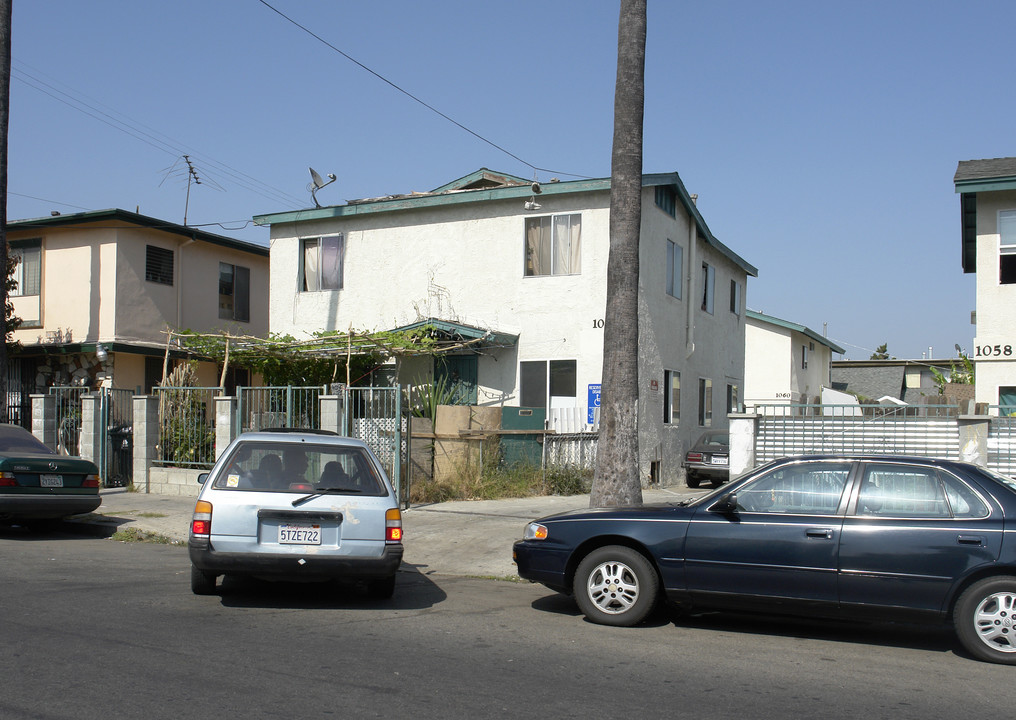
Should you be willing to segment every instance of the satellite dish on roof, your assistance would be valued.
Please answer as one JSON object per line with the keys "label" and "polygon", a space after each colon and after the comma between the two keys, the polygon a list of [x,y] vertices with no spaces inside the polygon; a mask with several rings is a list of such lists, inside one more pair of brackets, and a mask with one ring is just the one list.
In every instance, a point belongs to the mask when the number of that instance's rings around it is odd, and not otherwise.
{"label": "satellite dish on roof", "polygon": [[308,168],[312,178],[312,182],[307,185],[307,189],[312,195],[316,207],[320,208],[321,207],[316,198],[316,191],[330,184],[336,180],[336,176],[330,173],[326,176],[329,178],[327,182],[312,168]]}

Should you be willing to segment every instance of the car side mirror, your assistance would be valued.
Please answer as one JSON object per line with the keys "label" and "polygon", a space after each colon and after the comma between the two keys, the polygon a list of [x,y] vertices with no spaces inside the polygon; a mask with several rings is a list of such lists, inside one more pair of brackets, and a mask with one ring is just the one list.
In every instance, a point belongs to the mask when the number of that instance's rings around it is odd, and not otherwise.
{"label": "car side mirror", "polygon": [[208,477],[209,473],[205,472],[204,473],[200,473],[197,477],[197,482],[200,484],[204,484]]}
{"label": "car side mirror", "polygon": [[710,507],[710,511],[725,514],[736,514],[738,510],[737,497],[736,493],[729,493],[721,498],[714,504]]}

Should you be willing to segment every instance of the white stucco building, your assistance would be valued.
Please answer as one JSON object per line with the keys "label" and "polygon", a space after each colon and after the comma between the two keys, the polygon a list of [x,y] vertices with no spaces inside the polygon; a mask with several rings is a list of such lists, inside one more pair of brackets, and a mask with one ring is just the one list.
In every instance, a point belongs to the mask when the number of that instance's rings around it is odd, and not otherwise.
{"label": "white stucco building", "polygon": [[744,405],[749,408],[761,404],[817,404],[821,402],[822,390],[831,387],[830,368],[833,353],[842,354],[844,349],[805,326],[750,310],[746,311],[746,359]]}
{"label": "white stucco building", "polygon": [[975,368],[975,401],[993,406],[1016,406],[1016,157],[959,162],[954,178],[955,189],[961,200],[962,240],[962,262],[964,273],[976,273],[976,333],[971,357]]}
{"label": "white stucco building", "polygon": [[[250,335],[268,334],[268,248],[119,209],[112,209],[14,221],[6,226],[11,253],[20,258],[15,275],[18,287],[10,294],[16,315],[24,321],[14,335],[24,348],[11,362],[20,370],[22,385],[30,392],[43,392],[52,385],[74,385],[93,388],[100,385],[146,393],[161,378],[168,328],[212,332],[223,330]],[[213,363],[202,363],[202,382],[218,386],[219,377]]]}
{"label": "white stucco building", "polygon": [[[573,415],[585,425],[594,413],[601,379],[609,216],[610,179],[551,182],[535,187],[532,181],[483,169],[432,191],[357,201],[344,205],[256,216],[255,222],[271,226],[271,332],[306,337],[323,330],[386,330],[430,321],[447,333],[486,339],[467,352],[433,361],[429,358],[404,359],[397,370],[400,382],[419,383],[444,375],[459,385],[465,403],[484,406],[529,407]],[[682,453],[703,427],[725,426],[727,406],[739,398],[744,369],[744,307],[747,279],[758,271],[713,236],[677,174],[644,175],[640,259],[640,447],[643,475],[669,483],[679,480]]]}

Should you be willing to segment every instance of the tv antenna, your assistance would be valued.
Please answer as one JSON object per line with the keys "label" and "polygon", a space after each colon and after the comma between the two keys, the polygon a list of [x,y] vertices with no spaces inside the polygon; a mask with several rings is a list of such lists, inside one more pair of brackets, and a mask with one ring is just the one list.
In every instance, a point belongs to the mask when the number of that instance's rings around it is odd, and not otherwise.
{"label": "tv antenna", "polygon": [[326,182],[313,168],[309,168],[310,173],[313,181],[307,185],[307,190],[311,193],[314,203],[317,208],[320,208],[321,206],[316,199],[316,191],[330,184],[336,180],[336,175],[330,173],[326,176],[330,179]]}
{"label": "tv antenna", "polygon": [[189,198],[191,183],[197,184],[201,184],[201,180],[188,155],[186,154],[182,156],[188,167],[188,181],[185,205],[185,210],[183,224],[185,227],[187,224],[187,218],[189,206]]}

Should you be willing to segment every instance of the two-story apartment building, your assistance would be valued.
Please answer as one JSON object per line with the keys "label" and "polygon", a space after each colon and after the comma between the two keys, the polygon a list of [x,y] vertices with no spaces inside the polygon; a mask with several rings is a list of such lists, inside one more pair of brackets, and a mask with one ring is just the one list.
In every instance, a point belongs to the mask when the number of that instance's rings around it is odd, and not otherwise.
{"label": "two-story apartment building", "polygon": [[[483,406],[532,407],[594,421],[600,385],[609,239],[609,179],[537,183],[483,169],[429,192],[352,201],[345,205],[257,216],[254,221],[271,227],[271,331],[305,337],[316,331],[387,330],[431,320],[448,332],[485,339],[461,353],[441,358],[404,358],[397,369],[400,382],[419,383],[444,375],[458,383],[466,402]],[[744,370],[744,311],[747,277],[757,275],[756,269],[714,237],[676,173],[644,175],[640,265],[640,447],[644,474],[676,483],[684,450],[702,426],[725,426],[727,406],[739,396]]]}
{"label": "two-story apartment building", "polygon": [[748,310],[746,314],[746,361],[744,403],[746,407],[762,404],[816,404],[821,402],[822,389],[831,387],[830,366],[833,353],[842,354],[844,349],[806,326]]}
{"label": "two-story apartment building", "polygon": [[975,401],[989,405],[1016,406],[1016,157],[960,161],[954,176],[955,191],[960,194],[962,230],[962,265],[964,273],[976,273],[975,340],[971,356],[975,369]]}
{"label": "two-story apartment building", "polygon": [[[119,209],[112,209],[14,221],[6,226],[10,252],[21,259],[16,269],[17,289],[11,294],[16,315],[24,321],[14,337],[24,345],[21,353],[12,360],[21,375],[23,395],[57,385],[101,386],[145,392],[161,380],[169,328],[213,332],[226,329],[250,335],[268,334],[268,248]],[[210,362],[199,370],[207,385],[218,385],[219,378]]]}

